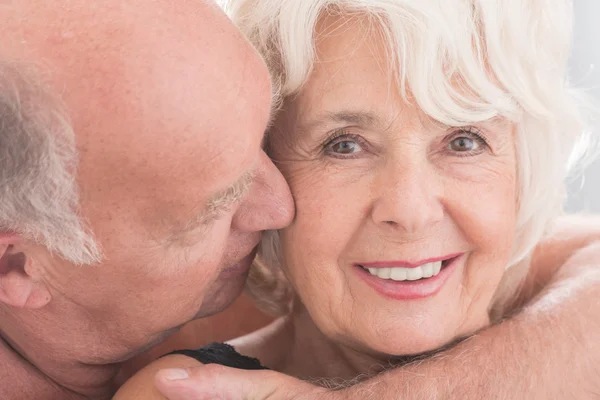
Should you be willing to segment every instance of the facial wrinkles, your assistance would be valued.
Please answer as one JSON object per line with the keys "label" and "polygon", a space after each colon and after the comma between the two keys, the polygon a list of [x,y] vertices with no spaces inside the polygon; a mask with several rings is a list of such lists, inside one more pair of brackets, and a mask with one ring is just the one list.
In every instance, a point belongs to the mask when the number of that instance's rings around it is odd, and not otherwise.
{"label": "facial wrinkles", "polygon": [[[417,154],[417,158],[419,153],[427,154],[422,148],[426,148],[432,134],[430,129],[422,126],[423,118],[419,121],[408,120],[407,122],[402,121],[390,122],[384,136],[388,137],[389,145],[384,146],[387,150],[383,158],[388,158],[388,162],[406,163],[411,158],[411,154]],[[486,157],[483,161],[479,161],[477,168],[478,174],[465,174],[464,179],[476,179],[481,182],[498,182],[493,179],[511,179],[509,174],[504,174],[506,164],[514,161],[505,145],[511,141],[505,139],[508,135],[496,134],[491,144],[495,152],[494,157]],[[304,136],[311,137],[310,132],[304,132],[297,130],[293,133],[296,139],[294,144],[302,143],[296,147],[312,147],[315,143],[306,143],[309,139],[303,140]],[[447,133],[438,125],[429,121],[428,125],[435,129],[436,135],[443,139],[460,128],[449,128]],[[303,181],[309,179],[302,174],[303,169],[294,167],[293,174],[289,177],[292,181],[298,180],[300,185],[304,184],[297,176],[303,177]],[[455,170],[466,169],[464,160],[457,159],[449,165]],[[333,166],[329,165],[328,172],[334,173],[338,171],[343,171],[345,167],[340,164],[334,162]],[[440,158],[448,158],[443,144]],[[310,167],[305,170],[310,174]],[[431,162],[438,162],[434,158]],[[441,163],[448,162],[442,159]],[[473,167],[468,170],[473,171]],[[398,155],[405,154],[405,156]]]}
{"label": "facial wrinkles", "polygon": [[[208,143],[204,143],[204,148],[214,149],[212,153],[208,159],[198,159],[204,166],[199,174],[207,179],[191,179],[198,182],[196,188],[190,188],[190,181],[180,183],[180,188],[188,191],[187,195],[180,200],[189,202],[198,196],[203,200],[193,202],[189,208],[177,208],[185,211],[176,216],[172,216],[167,228],[170,233],[166,239],[166,243],[190,244],[189,241],[192,235],[196,238],[211,227],[218,220],[225,217],[247,194],[254,178],[254,163],[259,151],[254,149],[253,143],[236,139],[237,135],[219,135],[224,139],[220,141],[214,141],[211,134]],[[212,188],[220,186],[221,182],[232,179],[236,179],[232,184],[215,192]],[[236,177],[235,173],[249,166],[251,167]],[[190,196],[190,190],[196,190],[198,194],[194,196]],[[211,191],[215,194],[206,199],[206,193]],[[219,181],[213,178],[220,175]],[[164,213],[159,208],[159,212]]]}
{"label": "facial wrinkles", "polygon": [[[503,215],[515,203],[511,194],[514,166],[512,142],[503,136],[505,130],[481,124],[489,133],[492,151],[473,156],[462,157],[448,153],[444,141],[456,128],[445,127],[433,122],[397,97],[390,98],[389,84],[377,79],[376,69],[364,64],[369,60],[356,52],[353,61],[341,66],[324,50],[319,58],[327,67],[317,64],[313,74],[299,95],[286,106],[282,120],[288,120],[284,132],[293,137],[293,151],[283,150],[286,155],[293,154],[302,161],[281,164],[297,201],[297,218],[293,225],[284,231],[290,234],[283,242],[289,245],[290,272],[294,278],[305,282],[295,283],[303,292],[318,324],[332,335],[348,335],[351,342],[363,334],[371,339],[384,337],[402,325],[409,324],[408,331],[429,330],[441,325],[446,333],[431,333],[432,340],[442,340],[466,327],[473,328],[486,312],[488,292],[502,272],[499,268],[507,245],[499,236],[510,236],[510,216]],[[375,302],[371,311],[365,298],[358,299],[359,286],[354,290],[350,274],[344,268],[361,258],[381,259],[421,259],[460,251],[480,254],[467,262],[462,280],[454,279],[458,287],[451,286],[452,298],[445,299],[449,308],[445,319],[438,313],[444,307],[422,308],[413,305],[392,310],[392,306]],[[378,194],[377,187],[365,189],[366,185],[391,166],[395,168],[386,179],[414,179],[411,184],[421,184],[415,178],[404,174],[426,171],[422,184],[439,183],[445,214],[441,223],[427,227],[412,235],[378,229],[373,225],[364,224],[370,203]],[[362,125],[352,121],[334,121],[303,133],[298,120],[307,121],[347,109],[375,114],[385,122],[377,126],[360,126],[356,133],[380,140],[382,151],[370,162],[362,158],[351,160],[330,159],[314,156],[309,150],[318,147],[320,137],[330,130],[348,125]],[[312,286],[327,281],[326,290],[318,292]],[[405,196],[403,183],[398,183],[396,196]],[[385,316],[402,315],[394,324]],[[304,245],[302,254],[298,254],[292,247]],[[360,323],[360,318],[369,321],[369,328]],[[342,47],[339,43],[327,50],[334,51]],[[425,188],[424,196],[436,196]],[[349,330],[356,327],[364,333]],[[497,195],[505,189],[505,197]],[[349,71],[338,71],[344,68],[354,68]],[[367,339],[366,346],[375,345]]]}
{"label": "facial wrinkles", "polygon": [[[423,146],[422,142],[422,138],[418,137],[421,135],[408,135],[396,137],[393,141],[397,142],[394,147],[398,146],[403,151],[418,151],[419,147]],[[494,172],[499,174],[501,170],[504,171],[504,169],[491,166],[487,166],[483,168],[485,172]],[[415,150],[406,150],[407,146],[413,147]],[[490,177],[490,173],[484,175],[489,179]],[[495,181],[492,178],[491,181]],[[295,177],[291,178],[294,179]],[[419,130],[422,131],[422,129]]]}
{"label": "facial wrinkles", "polygon": [[[291,189],[296,185],[303,185],[303,181],[309,184],[316,175],[310,172],[314,163],[314,152],[317,146],[304,140],[301,135],[297,134],[288,120],[276,126],[270,135],[267,147],[268,152],[273,162],[280,169]],[[292,189],[292,194],[294,197],[294,192]]]}
{"label": "facial wrinkles", "polygon": [[[299,148],[304,149],[301,138],[297,137],[290,141],[276,142],[280,146],[287,146],[283,148],[278,146],[277,155],[286,160],[278,162],[289,183],[296,200],[296,219],[301,221],[305,229],[318,229],[323,216],[318,213],[327,211],[317,206],[318,199],[312,198],[311,193],[322,193],[328,191],[336,191],[345,186],[343,182],[334,183],[322,180],[323,174],[335,176],[337,168],[344,169],[340,166],[323,164],[320,155],[316,155],[312,150],[315,146],[313,142],[309,146],[311,150],[299,150]],[[345,310],[352,312],[351,304],[356,301],[355,294],[343,289],[348,286],[336,279],[331,279],[333,271],[329,268],[318,267],[328,264],[328,260],[323,259],[317,254],[310,254],[310,264],[305,264],[300,260],[295,260],[288,258],[292,265],[296,265],[294,274],[298,273],[302,275],[309,274],[310,278],[295,280],[296,284],[302,285],[307,284],[314,280],[328,281],[335,285],[334,291],[344,293],[343,297],[331,299],[328,303],[321,305],[329,315],[337,315]],[[340,242],[336,245],[330,242],[333,247],[346,246],[345,238],[341,234],[337,241],[333,236],[330,240]],[[290,242],[285,239],[287,229],[282,232],[283,241]],[[338,207],[343,209],[347,205],[339,203]],[[355,227],[348,230],[354,232],[360,231]],[[343,274],[343,268],[333,267]],[[300,293],[306,292],[302,287],[298,287]],[[336,265],[345,265],[341,262]]]}
{"label": "facial wrinkles", "polygon": [[217,220],[223,217],[225,213],[229,212],[235,204],[241,201],[247,194],[254,178],[254,171],[248,171],[233,184],[225,189],[220,191],[209,199],[198,214],[185,223],[183,227],[177,229],[177,233],[173,234],[169,239],[171,241],[181,241],[183,237],[198,229],[212,224]]}

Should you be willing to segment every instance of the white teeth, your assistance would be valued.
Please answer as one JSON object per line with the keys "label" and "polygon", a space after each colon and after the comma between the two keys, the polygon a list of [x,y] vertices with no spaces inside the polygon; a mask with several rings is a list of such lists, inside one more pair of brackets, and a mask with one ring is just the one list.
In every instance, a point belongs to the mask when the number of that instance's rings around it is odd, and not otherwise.
{"label": "white teeth", "polygon": [[393,268],[391,274],[391,279],[392,279],[396,281],[402,281],[407,279],[407,272],[405,268]]}
{"label": "white teeth", "polygon": [[411,268],[407,270],[407,280],[412,280],[410,281],[421,279],[423,276],[423,266],[422,266],[415,268]]}
{"label": "white teeth", "polygon": [[432,263],[428,263],[421,267],[423,270],[423,278],[428,278],[433,276],[433,271],[434,271]]}
{"label": "white teeth", "polygon": [[391,275],[391,269],[389,268],[382,268],[377,271],[377,275],[379,278],[386,279],[390,279]]}
{"label": "white teeth", "polygon": [[369,268],[368,271],[373,275],[377,276],[382,279],[399,281],[403,281],[407,280],[412,281],[430,277],[438,275],[441,269],[442,261],[438,261],[436,262],[428,263],[415,268],[405,268],[401,267],[393,268]]}

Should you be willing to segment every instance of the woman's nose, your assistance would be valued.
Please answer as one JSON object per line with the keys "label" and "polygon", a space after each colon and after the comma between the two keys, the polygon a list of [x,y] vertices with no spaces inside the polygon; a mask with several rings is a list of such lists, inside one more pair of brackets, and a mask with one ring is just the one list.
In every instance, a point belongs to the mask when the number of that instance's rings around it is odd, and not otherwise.
{"label": "woman's nose", "polygon": [[375,194],[372,211],[372,218],[375,224],[387,230],[399,231],[405,234],[416,235],[425,234],[442,220],[444,216],[444,209],[442,200],[443,192],[443,187],[441,183],[441,178],[431,166],[424,162],[408,161],[394,164],[390,162],[384,167],[374,185],[373,190]]}

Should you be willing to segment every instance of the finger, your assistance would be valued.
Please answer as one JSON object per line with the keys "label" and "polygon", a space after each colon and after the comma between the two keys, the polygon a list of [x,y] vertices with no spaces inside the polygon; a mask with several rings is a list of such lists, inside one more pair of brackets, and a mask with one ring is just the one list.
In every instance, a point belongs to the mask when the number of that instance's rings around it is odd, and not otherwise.
{"label": "finger", "polygon": [[220,365],[212,364],[208,365],[185,369],[172,369],[160,370],[155,377],[155,383],[158,390],[170,400],[204,400],[223,399],[240,400],[287,399],[292,397],[283,397],[283,394],[275,396],[281,381],[289,378],[272,371],[249,371],[225,367]]}

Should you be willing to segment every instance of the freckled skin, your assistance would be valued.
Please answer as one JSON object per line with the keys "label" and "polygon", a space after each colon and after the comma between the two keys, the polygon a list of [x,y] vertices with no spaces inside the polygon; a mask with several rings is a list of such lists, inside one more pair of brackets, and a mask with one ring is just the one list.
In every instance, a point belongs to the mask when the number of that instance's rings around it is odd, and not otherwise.
{"label": "freckled skin", "polygon": [[[474,124],[473,130],[485,136],[487,142],[481,142],[469,131],[430,124],[419,109],[405,103],[399,94],[392,90],[382,65],[386,65],[385,53],[377,49],[375,37],[364,37],[364,29],[353,29],[351,22],[335,34],[320,40],[317,46],[318,62],[299,94],[288,100],[276,121],[271,138],[270,151],[290,185],[296,204],[296,217],[291,225],[281,231],[285,272],[315,324],[333,342],[372,356],[414,354],[434,349],[489,324],[488,307],[508,262],[515,231],[516,197],[516,163],[512,126],[504,120]],[[398,260],[421,260],[456,253],[467,254],[438,294],[428,298],[406,301],[389,300],[380,295],[358,278],[352,266],[359,261]],[[330,122],[313,129],[303,129],[321,115],[343,111],[371,113],[380,121],[377,125]],[[341,129],[346,136],[327,143],[330,134]],[[476,151],[464,152],[460,146],[464,141]]]}

